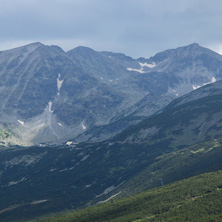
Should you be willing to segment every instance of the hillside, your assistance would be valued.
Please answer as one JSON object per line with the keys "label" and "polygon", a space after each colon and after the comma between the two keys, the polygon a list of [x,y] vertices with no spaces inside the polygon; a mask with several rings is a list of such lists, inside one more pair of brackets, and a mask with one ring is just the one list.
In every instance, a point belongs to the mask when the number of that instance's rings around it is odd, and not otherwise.
{"label": "hillside", "polygon": [[172,221],[176,222],[181,221],[202,221],[200,222],[209,221],[221,221],[222,217],[221,206],[222,208],[222,171],[219,171],[211,173],[198,175],[198,176],[183,180],[138,194],[121,200],[114,200],[110,202],[101,204],[82,210],[46,219],[38,220],[44,222],[85,222],[131,222]]}
{"label": "hillside", "polygon": [[[98,143],[78,143],[69,145],[49,146],[37,146],[26,148],[17,147],[0,150],[1,190],[0,220],[9,221],[24,221],[24,214],[26,219],[40,216],[45,214],[89,206],[110,198],[114,196],[118,198],[125,197],[146,190],[161,186],[160,177],[165,185],[198,174],[222,169],[222,146],[221,123],[222,113],[221,93],[209,96],[168,108],[161,113],[157,114],[126,130],[117,136],[107,141]],[[198,94],[216,87],[212,84],[194,91]],[[216,82],[218,90],[222,82]],[[29,211],[30,217],[25,213]]]}

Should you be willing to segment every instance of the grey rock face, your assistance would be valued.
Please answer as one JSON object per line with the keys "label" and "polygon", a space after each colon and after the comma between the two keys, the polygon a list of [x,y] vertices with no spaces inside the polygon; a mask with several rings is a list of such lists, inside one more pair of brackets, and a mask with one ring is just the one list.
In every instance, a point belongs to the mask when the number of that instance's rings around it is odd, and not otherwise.
{"label": "grey rock face", "polygon": [[75,139],[81,141],[89,140],[96,141],[109,138],[129,126],[154,113],[176,98],[202,86],[222,79],[222,56],[210,50],[195,44],[159,53],[149,59],[142,58],[134,59],[121,53],[97,52],[89,48],[81,47],[65,52],[57,46],[46,46],[40,43],[34,43],[29,45],[10,50],[0,52],[0,138],[1,143],[11,144],[30,145],[42,143],[62,143],[66,141]]}

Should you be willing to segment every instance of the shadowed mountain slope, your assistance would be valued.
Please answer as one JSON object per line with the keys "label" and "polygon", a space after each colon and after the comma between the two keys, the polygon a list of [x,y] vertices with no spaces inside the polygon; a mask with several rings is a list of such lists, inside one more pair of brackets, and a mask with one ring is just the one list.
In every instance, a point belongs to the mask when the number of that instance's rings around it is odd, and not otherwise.
{"label": "shadowed mountain slope", "polygon": [[[123,197],[162,185],[160,179],[166,184],[202,173],[222,169],[222,136],[221,132],[222,116],[222,91],[196,100],[191,99],[185,103],[180,103],[177,99],[178,106],[170,106],[161,113],[157,114],[126,130],[112,139],[98,143],[85,143],[47,147],[38,147],[6,149],[1,150],[0,160],[1,186],[0,219],[7,221],[6,217],[10,221],[22,219],[27,211],[31,214],[30,218],[52,212],[56,212],[68,209],[74,209],[91,205],[115,197]],[[218,82],[196,90],[195,93],[200,95],[207,91],[212,92],[211,88],[219,88],[222,84],[219,80]],[[194,98],[198,97],[193,92],[188,95]]]}
{"label": "shadowed mountain slope", "polygon": [[78,47],[65,53],[59,46],[47,46],[40,43],[34,43],[22,47],[0,52],[0,75],[1,79],[0,88],[0,128],[1,132],[0,141],[4,144],[31,145],[43,143],[58,144],[71,140],[76,141],[100,141],[110,138],[128,127],[151,115],[164,107],[176,98],[202,86],[222,79],[222,56],[210,50],[194,44],[162,52],[148,59],[143,58],[135,59],[120,53],[104,52],[98,52],[86,47]]}

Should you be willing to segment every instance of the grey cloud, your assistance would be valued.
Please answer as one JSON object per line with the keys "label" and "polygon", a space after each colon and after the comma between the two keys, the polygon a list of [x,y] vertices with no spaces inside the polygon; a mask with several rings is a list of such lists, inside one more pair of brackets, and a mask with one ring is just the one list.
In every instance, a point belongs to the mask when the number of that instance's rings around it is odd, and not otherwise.
{"label": "grey cloud", "polygon": [[[171,0],[167,1],[163,0],[115,0],[111,1],[97,0],[20,0],[2,0],[0,11],[0,27],[1,31],[0,40],[0,48],[6,42],[24,42],[40,41],[50,43],[60,42],[66,50],[75,47],[77,43],[86,43],[88,47],[93,47],[97,50],[106,50],[123,52],[134,57],[142,56],[147,57],[152,55],[159,51],[166,49],[188,44],[194,42],[198,42],[204,46],[217,45],[222,45],[221,39],[222,39],[221,23],[222,15],[222,2],[219,0],[189,0],[185,1]],[[70,47],[66,42],[70,42]]]}

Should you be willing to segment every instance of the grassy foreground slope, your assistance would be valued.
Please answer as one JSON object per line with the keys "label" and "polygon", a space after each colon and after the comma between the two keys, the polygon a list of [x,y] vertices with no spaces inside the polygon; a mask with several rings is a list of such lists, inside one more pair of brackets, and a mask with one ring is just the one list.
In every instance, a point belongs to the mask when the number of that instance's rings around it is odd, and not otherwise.
{"label": "grassy foreground slope", "polygon": [[159,221],[199,221],[222,221],[222,171],[215,171],[217,172],[203,174],[183,180],[164,186],[147,191],[127,198],[101,204],[81,210],[47,219],[40,220],[46,222],[125,222],[133,221],[131,222]]}

